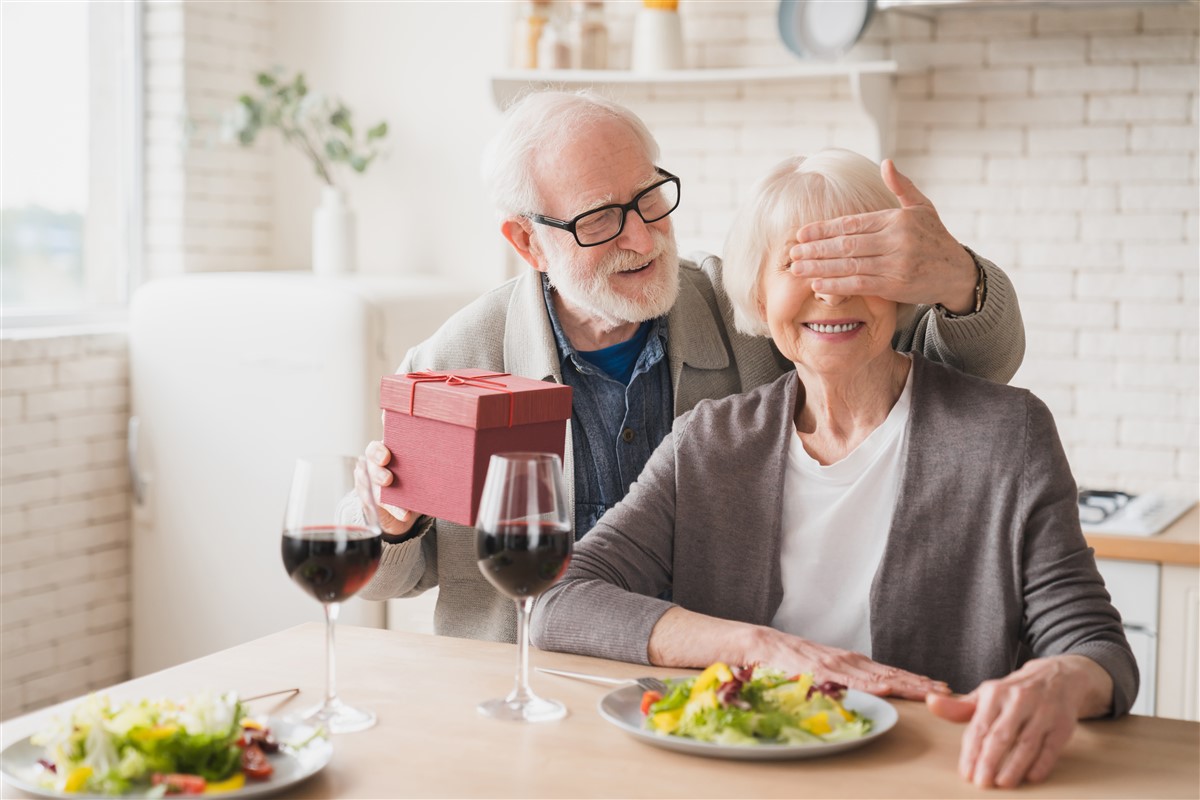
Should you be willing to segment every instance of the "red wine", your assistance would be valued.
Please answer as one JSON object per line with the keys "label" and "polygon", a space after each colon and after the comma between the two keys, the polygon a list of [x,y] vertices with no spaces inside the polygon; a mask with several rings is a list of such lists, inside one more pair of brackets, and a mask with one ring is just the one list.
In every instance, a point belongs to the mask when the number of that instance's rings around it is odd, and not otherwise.
{"label": "red wine", "polygon": [[573,540],[570,526],[558,526],[551,523],[521,523],[501,523],[495,531],[479,530],[477,534],[477,554],[481,571],[488,581],[504,594],[517,599],[538,596],[561,578],[569,563]]}
{"label": "red wine", "polygon": [[354,595],[367,583],[377,570],[382,550],[381,538],[376,531],[359,527],[310,527],[295,531],[284,532],[281,548],[284,565],[290,577],[304,589],[322,603],[340,602]]}

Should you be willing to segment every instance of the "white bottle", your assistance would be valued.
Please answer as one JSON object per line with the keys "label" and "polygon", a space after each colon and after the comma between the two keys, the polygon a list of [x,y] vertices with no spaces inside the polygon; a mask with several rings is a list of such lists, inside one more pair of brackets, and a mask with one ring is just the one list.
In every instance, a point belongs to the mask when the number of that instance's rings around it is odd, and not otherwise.
{"label": "white bottle", "polygon": [[636,72],[652,72],[685,68],[685,58],[681,20],[673,2],[660,2],[652,4],[648,3],[638,11],[634,21],[631,60],[631,69]]}
{"label": "white bottle", "polygon": [[608,68],[608,29],[604,17],[603,3],[598,0],[573,0],[569,32],[571,44],[572,67],[576,69],[600,70]]}
{"label": "white bottle", "polygon": [[565,23],[561,9],[556,5],[553,9],[539,39],[537,65],[539,69],[567,69],[571,67],[572,54]]}

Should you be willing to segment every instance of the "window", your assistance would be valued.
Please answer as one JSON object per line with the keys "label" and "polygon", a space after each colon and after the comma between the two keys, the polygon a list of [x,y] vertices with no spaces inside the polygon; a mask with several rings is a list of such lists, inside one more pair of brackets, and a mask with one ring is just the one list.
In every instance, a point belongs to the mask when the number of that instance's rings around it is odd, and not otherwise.
{"label": "window", "polygon": [[140,158],[140,54],[137,46],[140,3],[49,2],[4,3],[0,13],[2,96],[0,117],[0,296],[5,328],[40,322],[78,320],[121,309],[137,266],[140,193],[136,191]]}

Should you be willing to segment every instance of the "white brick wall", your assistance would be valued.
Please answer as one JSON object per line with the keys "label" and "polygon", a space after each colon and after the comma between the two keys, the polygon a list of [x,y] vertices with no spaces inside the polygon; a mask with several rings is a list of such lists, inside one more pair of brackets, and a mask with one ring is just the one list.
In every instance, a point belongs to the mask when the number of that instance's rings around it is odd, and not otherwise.
{"label": "white brick wall", "polygon": [[249,150],[220,140],[217,128],[221,113],[229,108],[238,94],[254,89],[254,73],[272,65],[273,10],[263,2],[207,3],[168,0],[145,5],[146,55],[146,230],[146,277],[153,278],[186,272],[271,269],[272,179],[269,135]]}
{"label": "white brick wall", "polygon": [[[1044,397],[1055,412],[1078,479],[1084,485],[1116,485],[1137,491],[1156,489],[1196,496],[1200,459],[1197,426],[1197,250],[1197,52],[1200,3],[1082,8],[956,9],[922,15],[880,14],[852,56],[897,60],[897,163],[934,200],[952,233],[1002,264],[1019,290],[1029,338],[1025,365],[1014,380]],[[786,156],[830,145],[863,147],[865,129],[842,80],[826,79],[800,83],[670,86],[613,90],[645,117],[663,145],[663,162],[684,177],[684,203],[674,217],[681,243],[718,251],[737,202],[769,165]],[[681,2],[690,66],[711,68],[795,63],[775,34],[776,3]],[[625,63],[636,4],[609,4],[617,66]]]}
{"label": "white brick wall", "polygon": [[0,343],[3,413],[0,431],[0,514],[0,674],[0,719],[127,679],[129,672],[129,504],[124,442],[129,406],[127,347],[123,332],[16,337],[9,333]]}

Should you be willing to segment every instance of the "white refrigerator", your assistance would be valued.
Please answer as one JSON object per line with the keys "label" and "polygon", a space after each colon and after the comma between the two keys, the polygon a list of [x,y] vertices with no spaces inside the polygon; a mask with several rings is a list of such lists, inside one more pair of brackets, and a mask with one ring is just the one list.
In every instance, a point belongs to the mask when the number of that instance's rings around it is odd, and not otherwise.
{"label": "white refrigerator", "polygon": [[[483,289],[431,278],[316,277],[310,273],[200,273],[154,281],[137,290],[131,305],[130,335],[132,402],[129,449],[134,491],[132,550],[132,671],[138,676],[304,622],[323,619],[319,605],[286,577],[279,552],[282,514],[293,458],[306,453],[361,453],[367,441],[380,437],[379,378],[394,371],[407,349],[432,333],[450,314],[480,295]],[[342,624],[387,625],[385,604],[353,600],[343,606]],[[418,628],[429,615],[433,597],[393,603],[392,627]]]}

